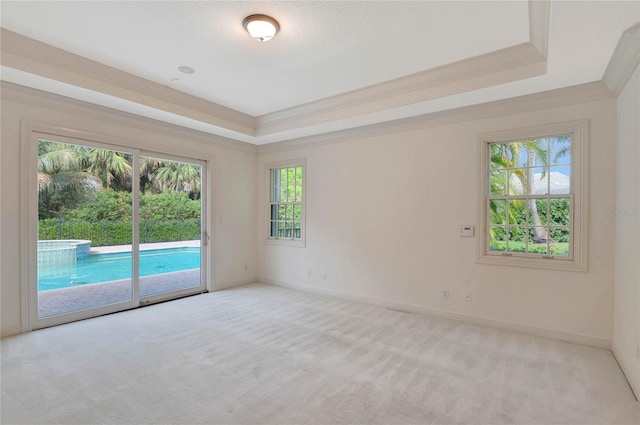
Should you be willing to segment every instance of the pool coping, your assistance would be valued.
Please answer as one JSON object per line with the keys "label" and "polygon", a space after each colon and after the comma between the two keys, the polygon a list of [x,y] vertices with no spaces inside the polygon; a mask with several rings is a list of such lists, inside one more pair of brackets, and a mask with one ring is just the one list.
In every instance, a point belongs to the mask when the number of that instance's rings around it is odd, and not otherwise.
{"label": "pool coping", "polygon": [[[165,242],[157,243],[149,243],[139,244],[140,251],[159,249],[179,248],[188,247],[200,247],[201,241],[199,240],[190,240],[186,241]],[[112,253],[131,252],[131,245],[116,245],[112,246],[91,247],[90,252],[91,255],[98,254]]]}

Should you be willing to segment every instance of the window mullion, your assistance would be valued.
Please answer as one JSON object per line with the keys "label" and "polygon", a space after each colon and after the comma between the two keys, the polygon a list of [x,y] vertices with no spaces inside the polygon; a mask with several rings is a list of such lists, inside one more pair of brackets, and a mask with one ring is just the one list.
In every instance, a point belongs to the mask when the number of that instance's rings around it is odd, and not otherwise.
{"label": "window mullion", "polygon": [[[550,216],[551,210],[551,199],[555,199],[549,196],[548,200],[547,204],[546,219],[546,226],[547,238],[546,242],[547,248],[547,255],[552,257],[550,240],[551,238],[551,214]],[[550,196],[550,184],[549,182],[549,194]],[[550,182],[550,173],[549,176],[548,181]]]}

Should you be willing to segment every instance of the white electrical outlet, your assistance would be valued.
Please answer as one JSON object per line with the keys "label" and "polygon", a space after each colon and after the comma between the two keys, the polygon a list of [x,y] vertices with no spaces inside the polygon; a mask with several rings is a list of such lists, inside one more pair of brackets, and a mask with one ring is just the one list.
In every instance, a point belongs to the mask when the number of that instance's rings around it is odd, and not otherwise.
{"label": "white electrical outlet", "polygon": [[313,277],[312,276],[312,270],[307,270],[306,275],[309,278]]}
{"label": "white electrical outlet", "polygon": [[464,300],[466,302],[471,302],[472,298],[472,294],[470,292],[466,292],[468,293],[465,293]]}
{"label": "white electrical outlet", "polygon": [[444,291],[443,289],[443,295],[442,293],[443,299],[448,300],[449,298],[449,290],[445,289]]}
{"label": "white electrical outlet", "polygon": [[322,279],[326,281],[328,279],[328,275],[325,271],[323,274],[322,272]]}

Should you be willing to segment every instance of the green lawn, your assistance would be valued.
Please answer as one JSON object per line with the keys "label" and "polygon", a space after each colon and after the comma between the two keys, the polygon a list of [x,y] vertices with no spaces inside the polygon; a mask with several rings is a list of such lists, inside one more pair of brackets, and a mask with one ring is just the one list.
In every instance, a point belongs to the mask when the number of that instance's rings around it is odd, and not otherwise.
{"label": "green lawn", "polygon": [[[551,251],[548,255],[567,256],[569,252],[569,243],[565,242],[556,242],[551,244]],[[509,241],[509,252],[518,253],[524,253],[526,248],[525,242]],[[494,241],[490,243],[490,250],[493,251],[506,252],[505,247],[506,243],[503,241]],[[529,245],[529,253],[533,253],[546,254],[546,245],[542,244],[536,244],[534,245]]]}

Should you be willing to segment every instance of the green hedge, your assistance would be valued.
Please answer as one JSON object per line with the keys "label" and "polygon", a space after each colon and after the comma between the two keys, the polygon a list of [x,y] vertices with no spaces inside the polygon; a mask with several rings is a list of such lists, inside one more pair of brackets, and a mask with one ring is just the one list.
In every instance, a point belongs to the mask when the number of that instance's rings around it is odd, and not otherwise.
{"label": "green hedge", "polygon": [[196,240],[200,239],[200,219],[187,219],[185,220],[165,220],[161,221],[145,220],[140,220],[140,239],[142,243],[153,242],[181,241],[184,240]]}
{"label": "green hedge", "polygon": [[[132,223],[128,221],[67,221],[59,219],[45,219],[39,221],[39,240],[54,240],[75,239],[90,240],[92,246],[126,245],[132,243]],[[200,239],[200,219],[187,219],[185,220],[140,220],[140,243],[157,242],[165,242]]]}
{"label": "green hedge", "polygon": [[[61,217],[68,220],[89,221],[93,222],[106,220],[111,221],[131,221],[132,207],[132,198],[131,193],[105,189],[97,193],[94,198],[73,209],[65,210]],[[201,204],[199,199],[191,200],[186,193],[178,192],[163,192],[159,194],[140,194],[139,218],[149,220],[182,220],[199,218],[201,214]]]}
{"label": "green hedge", "polygon": [[[566,243],[552,243],[550,255],[568,255],[569,249],[569,244],[565,242]],[[524,242],[513,241],[509,241],[509,252],[520,253],[526,253],[526,246]],[[546,249],[546,244],[542,245],[531,245],[528,246],[528,252],[536,254],[547,254]],[[506,243],[502,241],[490,241],[490,250],[493,251],[504,252],[505,250]]]}

